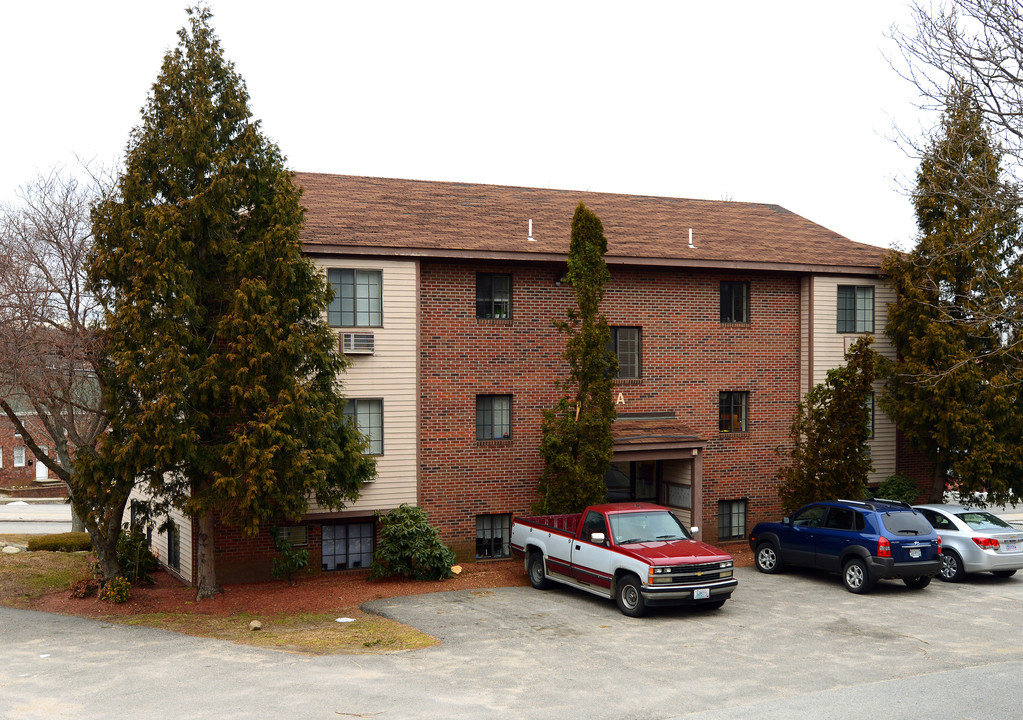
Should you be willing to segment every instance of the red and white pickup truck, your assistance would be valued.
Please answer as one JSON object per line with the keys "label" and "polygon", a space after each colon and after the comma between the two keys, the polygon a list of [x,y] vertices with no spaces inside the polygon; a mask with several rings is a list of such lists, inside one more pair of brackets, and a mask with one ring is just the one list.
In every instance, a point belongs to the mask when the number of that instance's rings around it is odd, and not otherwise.
{"label": "red and white pickup truck", "polygon": [[737,581],[733,576],[733,557],[718,548],[696,540],[669,509],[652,504],[629,502],[591,506],[580,514],[523,517],[513,520],[511,531],[511,550],[518,556],[523,556],[531,586],[545,590],[553,580],[614,600],[623,614],[634,617],[642,616],[648,606],[659,604],[693,604],[714,609],[720,608],[735,589]]}

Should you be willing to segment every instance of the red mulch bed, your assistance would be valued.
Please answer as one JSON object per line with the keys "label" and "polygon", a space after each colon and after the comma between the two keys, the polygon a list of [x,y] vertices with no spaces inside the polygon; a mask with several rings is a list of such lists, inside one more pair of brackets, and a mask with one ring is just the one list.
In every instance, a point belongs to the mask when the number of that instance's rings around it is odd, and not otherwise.
{"label": "red mulch bed", "polygon": [[49,612],[85,616],[127,615],[156,612],[225,615],[241,612],[268,614],[311,612],[330,612],[344,608],[356,607],[369,600],[396,596],[471,589],[526,585],[528,580],[520,560],[507,560],[463,564],[460,575],[445,581],[416,581],[399,578],[369,580],[367,570],[320,574],[299,578],[293,587],[285,581],[225,585],[224,593],[202,601],[195,601],[195,590],[166,572],[159,572],[154,575],[155,585],[135,585],[130,601],[122,604],[103,602],[95,598],[71,599],[66,591],[44,595],[32,603],[33,609]]}
{"label": "red mulch bed", "polygon": [[[264,614],[337,611],[343,608],[354,608],[370,600],[398,596],[461,590],[528,585],[528,580],[520,559],[462,564],[462,573],[454,578],[443,581],[416,581],[397,578],[369,580],[367,570],[319,574],[300,578],[293,587],[285,581],[225,585],[225,592],[211,599],[195,601],[195,590],[165,572],[156,573],[154,586],[139,585],[133,588],[131,599],[122,605],[102,602],[95,598],[72,600],[66,591],[42,596],[31,604],[34,609],[49,612],[85,616],[125,615],[160,612],[223,615],[245,612]],[[726,543],[721,547],[734,556],[737,567],[752,566],[752,554],[746,543]]]}

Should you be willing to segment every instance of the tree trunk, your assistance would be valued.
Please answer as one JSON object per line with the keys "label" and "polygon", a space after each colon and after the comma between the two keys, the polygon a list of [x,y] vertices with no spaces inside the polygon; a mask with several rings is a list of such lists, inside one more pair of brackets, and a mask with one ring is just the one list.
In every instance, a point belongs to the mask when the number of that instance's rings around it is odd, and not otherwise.
{"label": "tree trunk", "polygon": [[196,547],[196,600],[206,599],[223,592],[216,579],[214,536],[214,514],[212,509],[206,509],[197,517],[195,541]]}
{"label": "tree trunk", "polygon": [[932,479],[932,483],[928,498],[928,503],[943,503],[947,480],[948,463],[943,459],[938,459],[934,464],[934,473]]}
{"label": "tree trunk", "polygon": [[117,546],[120,533],[108,533],[104,538],[96,529],[90,528],[88,530],[104,582],[111,580],[120,574],[120,568],[117,553]]}
{"label": "tree trunk", "polygon": [[[85,532],[86,528],[84,523],[76,511],[73,504],[71,506],[71,518],[72,526],[71,528],[72,532]],[[94,543],[95,545],[95,539],[93,539]]]}

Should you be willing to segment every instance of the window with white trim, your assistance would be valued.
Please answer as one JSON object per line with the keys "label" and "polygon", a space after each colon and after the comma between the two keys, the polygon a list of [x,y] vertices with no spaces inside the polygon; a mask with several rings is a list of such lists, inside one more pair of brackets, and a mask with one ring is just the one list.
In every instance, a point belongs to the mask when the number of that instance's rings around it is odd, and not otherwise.
{"label": "window with white trim", "polygon": [[334,297],[328,305],[328,323],[333,327],[382,327],[382,272],[378,270],[344,269],[330,268],[327,273],[329,283],[334,292]]}
{"label": "window with white trim", "polygon": [[13,448],[13,467],[24,467],[26,464],[26,448],[23,446],[17,446]]}
{"label": "window with white trim", "polygon": [[874,286],[856,286],[838,285],[837,290],[837,333],[874,333]]}
{"label": "window with white trim", "polygon": [[378,398],[359,398],[357,399],[348,399],[345,404],[344,415],[355,419],[360,430],[367,440],[368,444],[367,453],[373,455],[382,455],[384,451],[383,440],[383,424],[382,415],[383,400]]}

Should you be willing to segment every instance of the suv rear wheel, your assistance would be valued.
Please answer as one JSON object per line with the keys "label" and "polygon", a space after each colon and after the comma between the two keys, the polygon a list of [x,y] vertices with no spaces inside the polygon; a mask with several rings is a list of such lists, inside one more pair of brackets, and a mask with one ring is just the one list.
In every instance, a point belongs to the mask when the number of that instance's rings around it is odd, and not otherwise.
{"label": "suv rear wheel", "polygon": [[862,594],[868,593],[872,589],[874,582],[870,575],[866,564],[862,559],[856,558],[852,558],[846,562],[843,568],[842,575],[843,582],[847,590],[853,593]]}

